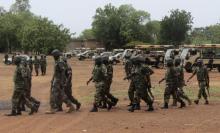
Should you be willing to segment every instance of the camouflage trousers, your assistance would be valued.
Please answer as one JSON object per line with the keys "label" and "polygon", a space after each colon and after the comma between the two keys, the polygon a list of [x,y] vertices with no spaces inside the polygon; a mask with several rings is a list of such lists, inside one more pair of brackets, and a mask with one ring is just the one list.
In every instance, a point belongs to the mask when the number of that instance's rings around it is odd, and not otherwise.
{"label": "camouflage trousers", "polygon": [[169,103],[170,97],[172,95],[175,101],[176,98],[176,101],[181,103],[182,101],[181,97],[180,96],[177,91],[177,86],[172,84],[167,84],[165,89],[164,96],[164,103]]}
{"label": "camouflage trousers", "polygon": [[199,88],[198,99],[201,99],[202,96],[205,100],[207,100],[207,96],[206,89],[207,86],[205,81],[199,81],[198,84],[199,84]]}
{"label": "camouflage trousers", "polygon": [[95,96],[94,100],[94,104],[97,106],[99,106],[100,103],[108,103],[106,104],[111,103],[106,97],[105,94],[106,94],[105,90],[105,86],[104,82],[95,82],[95,86],[96,90],[95,94],[94,98]]}
{"label": "camouflage trousers", "polygon": [[46,65],[41,65],[41,71],[42,75],[45,75],[46,73]]}
{"label": "camouflage trousers", "polygon": [[50,97],[50,103],[51,109],[56,109],[60,108],[60,105],[61,107],[63,102],[68,106],[70,106],[72,103],[68,97],[66,95],[61,85],[62,84],[58,82],[54,82],[56,83],[53,83],[51,90]]}
{"label": "camouflage trousers", "polygon": [[135,92],[134,100],[133,104],[140,104],[141,99],[142,100],[149,105],[152,105],[153,102],[151,98],[148,93],[147,88],[147,86],[143,83],[144,84],[140,83],[139,83],[137,84],[133,84],[136,86],[134,86],[136,91]]}
{"label": "camouflage trousers", "polygon": [[73,85],[69,84],[65,87],[64,91],[69,100],[74,104],[79,104],[78,100],[75,98],[74,97],[72,94],[72,86]]}
{"label": "camouflage trousers", "polygon": [[128,91],[128,96],[131,103],[135,102],[134,101],[135,89],[135,88],[133,80],[132,82],[131,80]]}
{"label": "camouflage trousers", "polygon": [[39,74],[39,66],[37,65],[34,66],[36,75],[37,77]]}
{"label": "camouflage trousers", "polygon": [[117,100],[117,98],[113,96],[110,92],[111,84],[112,84],[112,80],[107,80],[105,84],[105,93],[106,97],[112,101],[112,102]]}
{"label": "camouflage trousers", "polygon": [[25,91],[17,88],[18,89],[13,92],[12,101],[12,110],[20,110],[20,108],[21,102],[25,102],[24,103],[27,107],[32,109],[32,107],[33,109],[35,104],[27,97],[26,98]]}

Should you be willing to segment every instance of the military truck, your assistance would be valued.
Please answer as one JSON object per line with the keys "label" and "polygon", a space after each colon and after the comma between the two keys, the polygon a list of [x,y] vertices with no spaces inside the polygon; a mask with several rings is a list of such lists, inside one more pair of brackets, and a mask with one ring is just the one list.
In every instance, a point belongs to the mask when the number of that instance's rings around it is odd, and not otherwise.
{"label": "military truck", "polygon": [[201,45],[187,45],[183,47],[181,55],[182,63],[184,67],[187,72],[192,72],[196,65],[197,60],[200,58],[201,58],[206,66],[211,70],[215,69],[216,67],[219,72],[220,72],[220,44],[205,44]]}
{"label": "military truck", "polygon": [[147,64],[157,68],[162,68],[164,67],[164,63],[165,51],[168,49],[174,47],[171,45],[138,45],[134,48],[141,50],[142,50],[142,54],[146,59]]}

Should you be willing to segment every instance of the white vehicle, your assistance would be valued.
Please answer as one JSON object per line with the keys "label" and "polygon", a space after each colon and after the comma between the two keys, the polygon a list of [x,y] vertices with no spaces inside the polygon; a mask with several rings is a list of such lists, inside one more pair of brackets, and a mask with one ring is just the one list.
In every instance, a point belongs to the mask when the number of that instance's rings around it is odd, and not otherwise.
{"label": "white vehicle", "polygon": [[112,52],[104,52],[99,55],[101,56],[108,56],[108,57],[112,55]]}
{"label": "white vehicle", "polygon": [[124,51],[122,55],[122,59],[126,58],[125,57],[125,55],[129,55],[127,54],[132,55],[132,53],[136,50],[132,49],[128,49],[124,50]]}
{"label": "white vehicle", "polygon": [[168,49],[165,54],[164,61],[164,65],[166,65],[167,60],[170,59],[174,59],[178,57],[179,55],[179,50],[177,49]]}
{"label": "white vehicle", "polygon": [[115,64],[120,63],[121,58],[122,60],[122,54],[124,53],[118,53],[113,56],[111,56],[110,55],[109,60],[113,61],[113,64],[117,65]]}
{"label": "white vehicle", "polygon": [[72,56],[72,52],[65,52],[67,53],[63,53],[63,56],[67,58],[71,58]]}
{"label": "white vehicle", "polygon": [[[23,59],[28,61],[30,58],[28,55],[16,55],[15,57],[19,56],[20,57]],[[8,58],[8,64],[12,64],[12,58]],[[3,59],[3,62],[5,62],[5,59]],[[32,58],[32,60],[33,60],[33,59]]]}

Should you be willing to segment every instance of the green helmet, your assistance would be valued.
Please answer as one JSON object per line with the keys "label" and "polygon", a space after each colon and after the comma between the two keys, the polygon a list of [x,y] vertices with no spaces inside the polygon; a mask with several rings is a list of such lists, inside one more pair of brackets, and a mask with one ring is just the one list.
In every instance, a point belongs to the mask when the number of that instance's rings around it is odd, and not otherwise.
{"label": "green helmet", "polygon": [[102,62],[105,64],[109,63],[109,57],[108,56],[104,56],[103,58],[102,56]]}
{"label": "green helmet", "polygon": [[51,54],[54,56],[61,56],[62,54],[58,49],[54,49],[56,50],[53,50]]}
{"label": "green helmet", "polygon": [[179,66],[181,63],[181,59],[180,58],[176,58],[174,62],[175,66]]}
{"label": "green helmet", "polygon": [[167,67],[172,67],[174,65],[173,60],[174,59],[168,59],[167,62]]}
{"label": "green helmet", "polygon": [[14,61],[15,65],[19,65],[20,64],[22,60],[20,56],[16,56],[14,59]]}
{"label": "green helmet", "polygon": [[96,57],[95,60],[95,64],[97,65],[101,65],[102,63],[102,57],[98,56],[100,57]]}

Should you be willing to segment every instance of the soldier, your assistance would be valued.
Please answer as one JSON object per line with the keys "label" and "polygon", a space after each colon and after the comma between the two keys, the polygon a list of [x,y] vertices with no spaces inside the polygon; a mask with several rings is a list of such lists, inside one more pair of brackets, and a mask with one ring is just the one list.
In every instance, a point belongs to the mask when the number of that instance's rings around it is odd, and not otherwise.
{"label": "soldier", "polygon": [[36,74],[37,77],[39,73],[40,62],[37,56],[35,56],[34,65],[35,70]]}
{"label": "soldier", "polygon": [[[74,107],[72,103],[65,94],[64,89],[66,86],[65,70],[64,63],[60,58],[60,56],[63,54],[58,50],[56,49],[52,51],[52,55],[54,56],[55,63],[54,70],[54,74],[51,83],[52,84],[51,87],[50,104],[50,111],[45,112],[48,114],[53,114],[55,113],[58,106],[60,100],[66,104],[69,109],[67,112],[68,113],[72,113],[70,112],[74,111]],[[59,97],[60,96],[62,97]]]}
{"label": "soldier", "polygon": [[46,60],[43,55],[41,55],[40,62],[40,66],[42,75],[45,75],[46,73]]}
{"label": "soldier", "polygon": [[[178,86],[177,85],[178,89],[178,92],[177,92],[179,96],[183,99],[187,100],[188,104],[191,105],[192,103],[188,96],[184,93],[183,88],[185,86],[184,73],[183,67],[179,64],[181,64],[181,60],[180,58],[176,58],[175,61],[174,66],[175,64],[175,68],[177,72],[178,73],[179,73],[177,84]],[[177,105],[177,101],[174,100],[174,105]]]}
{"label": "soldier", "polygon": [[204,66],[203,61],[202,59],[198,59],[197,64],[198,66],[193,73],[191,77],[189,77],[189,79],[187,81],[188,83],[190,79],[192,79],[196,74],[197,76],[197,78],[199,86],[199,90],[198,99],[194,101],[196,105],[197,103],[198,105],[200,98],[201,100],[202,95],[205,100],[205,104],[209,104],[208,99],[206,92],[206,88],[209,94],[209,76],[207,68]]}
{"label": "soldier", "polygon": [[69,99],[70,99],[72,103],[76,105],[76,110],[79,110],[81,106],[81,102],[80,104],[77,99],[73,97],[72,92],[72,69],[70,65],[69,63],[68,65],[67,58],[63,58],[63,60],[65,63],[65,71],[66,81],[66,85],[65,90],[64,88],[65,93]]}
{"label": "soldier", "polygon": [[46,75],[47,65],[47,58],[45,54],[43,60],[44,58],[44,65],[45,63],[44,70],[44,75]]}
{"label": "soldier", "polygon": [[[102,67],[106,67],[107,71],[107,75],[105,85],[105,92],[106,90],[105,94],[108,99],[110,99],[113,104],[113,106],[116,106],[118,102],[118,99],[111,94],[110,91],[111,86],[112,82],[113,74],[113,64],[110,60],[109,62],[109,57],[103,57],[103,64],[104,66]],[[103,106],[105,108],[107,108],[107,104],[105,102]]]}
{"label": "soldier", "polygon": [[14,62],[16,66],[15,74],[14,75],[14,90],[12,98],[12,110],[10,114],[5,114],[8,116],[12,116],[21,115],[21,109],[20,107],[22,98],[24,98],[25,105],[29,108],[31,109],[29,115],[31,115],[38,110],[36,108],[29,100],[25,94],[25,79],[24,79],[27,75],[27,74],[24,68],[20,65],[21,61],[21,58],[19,57],[15,57]]}
{"label": "soldier", "polygon": [[[36,108],[36,112],[38,111],[40,104],[40,102],[33,97],[31,97],[31,93],[32,81],[32,77],[30,68],[29,68],[26,60],[22,60],[21,64],[27,74],[26,75],[24,78],[25,86],[24,84],[25,88],[25,95],[28,100],[33,103]],[[24,111],[25,111],[25,107],[24,104],[25,106],[25,101],[24,96],[21,102],[21,110]]]}
{"label": "soldier", "polygon": [[[125,68],[123,69],[125,69],[126,77],[127,77],[131,74],[133,66],[133,65],[130,59],[132,57],[129,55],[125,55],[125,60],[126,58],[125,62],[126,60],[125,64]],[[130,104],[127,106],[132,106],[132,104],[134,100],[134,94],[135,90],[134,85],[132,78],[131,77],[130,81],[131,79],[128,91],[129,101],[130,99]]]}
{"label": "soldier", "polygon": [[173,61],[172,59],[168,59],[167,62],[167,70],[165,74],[165,78],[163,78],[163,79],[159,81],[159,84],[165,80],[166,80],[166,86],[164,94],[164,107],[163,105],[162,109],[168,109],[169,99],[170,99],[170,95],[174,94],[177,99],[177,102],[180,102],[181,106],[179,107],[181,108],[185,107],[185,104],[183,100],[177,95],[177,82],[179,74],[179,72],[178,74],[174,67]]}
{"label": "soldier", "polygon": [[92,80],[95,84],[96,90],[94,102],[93,107],[90,111],[91,112],[98,112],[98,110],[99,104],[103,102],[108,104],[107,110],[110,110],[112,108],[113,104],[112,102],[108,100],[105,96],[105,83],[107,76],[107,72],[106,67],[103,67],[102,63],[102,59],[101,57],[97,57],[95,60],[95,66],[92,73],[92,77],[91,77],[88,82],[87,80],[87,86]]}
{"label": "soldier", "polygon": [[141,99],[145,101],[144,102],[150,107],[145,111],[152,111],[154,110],[153,106],[153,102],[148,93],[147,88],[146,78],[145,77],[147,73],[146,67],[145,67],[140,63],[144,61],[143,60],[141,57],[135,57],[131,59],[133,60],[132,62],[134,65],[134,70],[131,74],[131,75],[125,78],[126,79],[133,78],[134,87],[136,91],[135,90],[135,95],[134,102],[133,102],[131,107],[127,110],[133,113],[135,109],[139,107],[136,107],[140,102]]}
{"label": "soldier", "polygon": [[33,63],[32,56],[30,56],[30,59],[28,61],[28,65],[31,72],[32,75],[33,67]]}
{"label": "soldier", "polygon": [[7,66],[8,62],[8,59],[9,57],[7,53],[6,53],[4,57],[5,58],[4,62]]}

